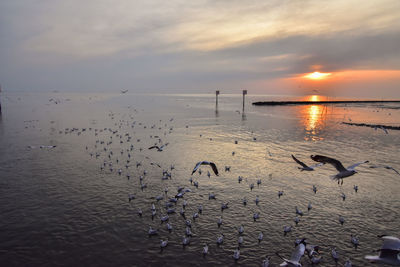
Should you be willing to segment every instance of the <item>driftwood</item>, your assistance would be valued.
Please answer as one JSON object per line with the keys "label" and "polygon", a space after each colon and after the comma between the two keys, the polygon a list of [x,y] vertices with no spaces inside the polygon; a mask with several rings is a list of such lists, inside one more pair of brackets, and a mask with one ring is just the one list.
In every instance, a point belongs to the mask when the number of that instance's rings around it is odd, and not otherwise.
{"label": "driftwood", "polygon": [[360,123],[356,123],[342,122],[342,124],[356,126],[360,126],[373,128],[378,129],[378,128],[385,129],[396,130],[400,130],[400,127],[398,126],[383,125],[377,124],[372,124]]}

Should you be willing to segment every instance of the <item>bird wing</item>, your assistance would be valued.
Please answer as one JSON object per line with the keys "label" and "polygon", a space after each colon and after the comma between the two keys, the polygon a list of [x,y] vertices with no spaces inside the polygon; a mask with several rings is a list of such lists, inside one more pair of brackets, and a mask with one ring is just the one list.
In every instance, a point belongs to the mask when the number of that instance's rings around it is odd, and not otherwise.
{"label": "bird wing", "polygon": [[353,170],[358,166],[365,163],[368,163],[370,161],[366,161],[362,162],[359,162],[348,167],[347,169],[349,170]]}
{"label": "bird wing", "polygon": [[339,172],[346,171],[346,167],[345,169],[341,162],[335,159],[328,157],[320,155],[311,155],[311,159],[312,159],[315,161],[323,163],[328,163],[334,166]]}
{"label": "bird wing", "polygon": [[302,244],[299,244],[293,252],[291,256],[290,261],[296,262],[300,262],[301,257],[304,255],[305,249],[305,245],[301,243]]}
{"label": "bird wing", "polygon": [[390,169],[394,171],[395,172],[400,175],[400,174],[397,170],[392,167],[388,166],[385,166],[386,169]]}
{"label": "bird wing", "polygon": [[293,155],[291,155],[294,161],[296,162],[305,168],[308,168],[308,166],[304,163],[299,160]]}
{"label": "bird wing", "polygon": [[319,167],[325,164],[326,163],[317,163],[319,164],[310,165],[309,167],[313,169],[317,167]]}
{"label": "bird wing", "polygon": [[203,162],[204,161],[201,161],[197,163],[194,168],[192,172],[192,176],[194,174]]}
{"label": "bird wing", "polygon": [[210,165],[216,176],[217,175],[218,177],[218,171],[216,166],[215,163],[211,162],[210,161]]}
{"label": "bird wing", "polygon": [[156,146],[152,146],[147,149],[150,149],[157,148],[159,151],[160,148],[159,147],[155,145]]}
{"label": "bird wing", "polygon": [[391,250],[395,250],[399,251],[400,249],[400,239],[392,236],[384,236],[381,238],[385,241],[384,242],[382,246],[381,250],[386,250],[384,249]]}

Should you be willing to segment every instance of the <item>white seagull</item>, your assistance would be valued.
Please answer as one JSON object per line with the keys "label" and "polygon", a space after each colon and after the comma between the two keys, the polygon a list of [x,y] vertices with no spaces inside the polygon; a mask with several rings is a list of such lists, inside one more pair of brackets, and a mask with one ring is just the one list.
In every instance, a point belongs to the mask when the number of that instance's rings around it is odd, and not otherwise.
{"label": "white seagull", "polygon": [[367,163],[370,161],[365,161],[356,163],[346,168],[343,166],[341,162],[335,159],[324,156],[318,155],[311,155],[311,159],[318,162],[324,163],[328,163],[334,166],[339,172],[331,178],[334,180],[337,180],[339,184],[340,180],[343,185],[343,179],[350,176],[351,176],[358,172],[354,169],[358,166],[365,163]]}
{"label": "white seagull", "polygon": [[377,236],[383,239],[383,243],[381,248],[376,251],[379,251],[379,255],[373,256],[365,256],[365,260],[366,259],[373,263],[382,263],[392,265],[400,266],[400,239],[396,237],[382,235],[384,236]]}
{"label": "white seagull", "polygon": [[205,246],[203,248],[203,256],[207,255],[208,251],[208,246],[206,243]]}
{"label": "white seagull", "polygon": [[301,259],[305,252],[305,250],[306,244],[304,239],[303,239],[300,244],[296,247],[291,256],[290,259],[282,258],[284,257],[280,256],[278,252],[276,252],[276,255],[285,261],[279,266],[291,266],[300,267],[302,266],[300,262]]}

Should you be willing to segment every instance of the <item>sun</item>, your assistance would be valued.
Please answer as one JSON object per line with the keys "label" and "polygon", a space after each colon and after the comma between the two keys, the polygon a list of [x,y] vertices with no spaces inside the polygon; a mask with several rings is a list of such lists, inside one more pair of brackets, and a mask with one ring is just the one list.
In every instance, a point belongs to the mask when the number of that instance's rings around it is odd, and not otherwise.
{"label": "sun", "polygon": [[326,78],[332,74],[333,73],[322,73],[317,71],[312,73],[311,73],[304,76],[302,77],[316,80],[318,80]]}

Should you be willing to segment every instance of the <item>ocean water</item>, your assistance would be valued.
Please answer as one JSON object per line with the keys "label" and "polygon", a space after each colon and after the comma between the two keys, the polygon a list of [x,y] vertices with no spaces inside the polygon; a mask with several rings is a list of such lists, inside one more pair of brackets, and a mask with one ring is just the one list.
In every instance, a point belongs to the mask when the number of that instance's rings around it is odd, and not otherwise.
{"label": "ocean water", "polygon": [[[400,131],[343,125],[342,121],[400,126],[400,105],[324,105],[263,107],[250,105],[254,101],[295,99],[287,96],[246,96],[245,112],[242,112],[242,95],[220,95],[217,109],[214,95],[153,94],[57,93],[2,92],[1,97],[3,112],[0,119],[0,261],[2,266],[213,266],[260,266],[265,256],[271,256],[272,265],[277,267],[282,261],[274,253],[290,258],[296,238],[307,238],[308,243],[320,246],[321,266],[336,266],[329,252],[335,246],[339,254],[339,266],[349,259],[357,266],[369,266],[364,256],[381,247],[380,233],[400,237],[400,175],[389,169],[370,166],[390,166],[400,171]],[[329,178],[337,172],[332,166],[325,165],[312,172],[300,171],[290,154],[311,165],[310,154],[320,154],[336,158],[346,166],[365,160],[370,162],[357,167],[358,173],[345,179],[342,186]],[[170,233],[159,219],[166,214],[165,203],[176,194],[179,186],[191,189],[174,205],[177,213],[168,215],[173,229]],[[191,219],[193,235],[189,246],[182,246],[182,238],[185,234],[185,219],[179,214],[183,201],[187,200],[186,219]],[[214,161],[220,172],[216,177],[208,166],[201,166],[202,174],[190,174],[196,163],[203,160]],[[244,228],[240,259],[236,263],[231,255],[238,246],[238,228],[242,224]],[[297,226],[294,222],[296,206],[304,213]],[[153,144],[167,144],[162,152],[147,149]],[[357,250],[350,241],[351,235],[355,235],[361,240]],[[158,236],[148,236],[149,226],[158,229]],[[204,210],[195,221],[192,217],[201,204]],[[160,239],[169,239],[169,246],[160,250]],[[201,251],[205,243],[209,245],[209,254],[204,258]],[[224,243],[217,247],[216,238],[224,233]],[[163,169],[171,173],[171,179],[162,180]],[[292,225],[292,231],[285,236],[282,227]],[[312,264],[305,255],[301,261],[304,267]],[[152,202],[156,207],[157,216],[151,217]],[[230,207],[221,212],[221,203],[227,202]],[[222,216],[224,224],[219,228],[216,221]],[[257,237],[262,230],[264,238],[259,244]],[[208,199],[209,192],[216,194],[216,200]],[[189,181],[190,177],[199,184],[198,189]],[[260,218],[255,222],[252,215],[260,212]],[[345,224],[339,224],[339,216],[344,216]],[[139,208],[144,212],[142,218],[136,213]],[[157,195],[162,195],[164,199],[156,202]],[[135,199],[128,201],[129,194],[135,195]],[[358,193],[353,190],[354,184],[359,186]],[[313,185],[317,186],[317,193],[312,192]],[[148,185],[142,191],[140,183]],[[278,191],[285,191],[279,199]],[[243,198],[247,199],[247,205],[243,205]],[[310,202],[313,209],[306,210]],[[225,166],[230,166],[230,171],[225,171]],[[238,176],[244,180],[238,184]],[[254,203],[258,195],[259,204]]]}

